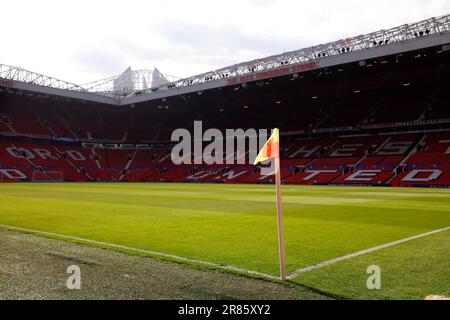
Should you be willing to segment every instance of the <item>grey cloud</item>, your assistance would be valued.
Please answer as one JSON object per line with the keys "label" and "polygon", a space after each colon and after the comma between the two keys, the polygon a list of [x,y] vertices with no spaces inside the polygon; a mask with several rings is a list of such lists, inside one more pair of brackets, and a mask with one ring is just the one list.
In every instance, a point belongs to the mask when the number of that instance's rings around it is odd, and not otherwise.
{"label": "grey cloud", "polygon": [[172,45],[176,46],[183,45],[200,52],[232,54],[238,50],[242,50],[258,52],[262,54],[271,54],[300,48],[304,43],[299,39],[293,39],[287,38],[280,34],[279,37],[271,37],[261,34],[248,34],[234,26],[211,26],[175,21],[169,21],[160,25],[158,29],[159,33]]}
{"label": "grey cloud", "polygon": [[[169,49],[158,47],[150,48],[122,39],[115,44],[120,52],[129,59],[138,62],[143,66],[149,68],[154,66],[169,65],[173,62],[186,65],[195,65],[200,73],[257,58],[292,50],[298,49],[306,45],[299,39],[293,39],[282,36],[276,37],[259,34],[249,34],[235,26],[211,26],[198,23],[189,23],[177,21],[166,21],[156,27],[156,31],[167,43]],[[174,71],[177,76],[189,76],[193,74],[181,75]],[[201,66],[205,66],[204,70]]]}
{"label": "grey cloud", "polygon": [[118,52],[113,52],[105,50],[93,50],[80,51],[73,56],[74,60],[85,69],[94,72],[101,74],[109,75],[116,74],[124,69],[128,66],[127,63]]}

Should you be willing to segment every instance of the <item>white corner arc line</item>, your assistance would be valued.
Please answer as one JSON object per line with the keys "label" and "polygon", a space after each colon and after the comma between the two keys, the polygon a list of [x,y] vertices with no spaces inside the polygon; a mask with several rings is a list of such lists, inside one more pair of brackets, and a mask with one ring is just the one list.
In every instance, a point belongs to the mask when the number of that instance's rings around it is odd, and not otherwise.
{"label": "white corner arc line", "polygon": [[397,245],[414,240],[449,230],[450,230],[450,226],[414,236],[413,236],[396,241],[371,248],[340,257],[336,258],[314,265],[301,269],[295,271],[288,274],[287,279],[292,279],[304,273],[324,267],[333,264],[349,259],[362,255]]}
{"label": "white corner arc line", "polygon": [[130,247],[82,238],[60,234],[13,226],[0,224],[1,228],[25,232],[38,235],[44,235],[77,241],[88,243],[96,245],[119,249],[161,257],[170,259],[180,261],[198,264],[208,266],[219,269],[233,271],[250,275],[258,276],[264,278],[274,280],[279,280],[280,277],[264,273],[257,271],[240,268],[229,265],[223,265],[205,261],[187,258],[185,257],[169,254],[153,251]]}

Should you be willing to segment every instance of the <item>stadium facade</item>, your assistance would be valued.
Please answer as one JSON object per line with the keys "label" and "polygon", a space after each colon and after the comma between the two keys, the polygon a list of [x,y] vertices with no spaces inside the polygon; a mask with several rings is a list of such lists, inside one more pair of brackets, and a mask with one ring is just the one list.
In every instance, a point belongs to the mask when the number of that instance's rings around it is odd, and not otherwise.
{"label": "stadium facade", "polygon": [[186,79],[176,80],[156,70],[126,70],[122,75],[84,85],[73,84],[15,67],[0,65],[0,181],[153,181],[239,183],[273,183],[273,176],[261,176],[259,167],[248,165],[174,165],[170,160],[171,134],[177,128],[192,129],[194,121],[202,120],[204,129],[251,128],[280,128],[282,137],[282,174],[284,183],[391,186],[433,186],[446,187],[450,185],[450,49],[450,15],[394,28],[230,66]]}

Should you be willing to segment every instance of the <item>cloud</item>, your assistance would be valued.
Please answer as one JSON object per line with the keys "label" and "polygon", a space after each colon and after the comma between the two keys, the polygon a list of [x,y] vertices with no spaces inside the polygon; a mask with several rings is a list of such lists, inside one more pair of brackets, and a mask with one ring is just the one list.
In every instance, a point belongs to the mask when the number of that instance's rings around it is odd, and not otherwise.
{"label": "cloud", "polygon": [[119,74],[129,65],[136,69],[158,67],[163,73],[183,77],[190,76],[245,61],[332,41],[450,13],[450,0],[364,0],[326,0],[311,2],[292,0],[235,0],[221,1],[199,0],[186,1],[182,0],[129,0],[125,3],[120,0],[71,0],[56,2],[52,0],[15,0],[2,3],[2,12],[21,12],[20,24],[15,15],[2,14],[2,28],[12,32],[2,32],[2,44],[0,63],[12,64],[77,83],[83,83]]}
{"label": "cloud", "polygon": [[119,70],[125,69],[127,66],[127,61],[121,55],[116,52],[101,50],[88,50],[79,52],[73,55],[73,59],[86,71],[108,75],[114,75]]}
{"label": "cloud", "polygon": [[[190,23],[175,21],[166,21],[159,25],[157,29],[159,33],[169,42],[171,46],[184,46],[190,49],[195,49],[201,52],[204,51],[214,54],[216,52],[230,54],[234,53],[238,50],[252,51],[256,53],[273,51],[278,52],[282,51],[289,47],[293,47],[294,40],[281,34],[278,36],[255,33],[249,33],[234,25],[212,26],[199,23]],[[299,43],[294,44],[299,46]]]}

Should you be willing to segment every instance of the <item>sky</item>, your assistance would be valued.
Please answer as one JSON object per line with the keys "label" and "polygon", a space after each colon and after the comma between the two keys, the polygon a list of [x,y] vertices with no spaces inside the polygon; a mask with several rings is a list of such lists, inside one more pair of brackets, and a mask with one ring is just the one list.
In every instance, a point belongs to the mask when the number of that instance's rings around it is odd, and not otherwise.
{"label": "sky", "polygon": [[0,17],[1,38],[0,47],[0,63],[16,66],[78,84],[82,84],[120,74],[130,65],[134,70],[158,68],[162,73],[183,78],[242,62],[363,34],[450,13],[450,0],[328,0],[313,1],[293,0],[162,0],[158,1],[148,0],[15,0],[1,2]]}

